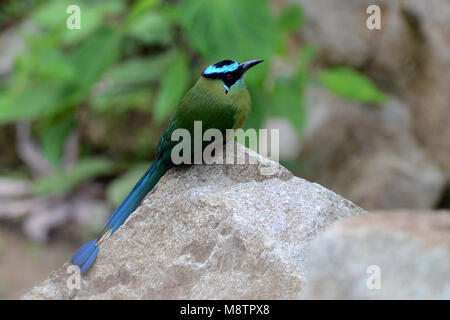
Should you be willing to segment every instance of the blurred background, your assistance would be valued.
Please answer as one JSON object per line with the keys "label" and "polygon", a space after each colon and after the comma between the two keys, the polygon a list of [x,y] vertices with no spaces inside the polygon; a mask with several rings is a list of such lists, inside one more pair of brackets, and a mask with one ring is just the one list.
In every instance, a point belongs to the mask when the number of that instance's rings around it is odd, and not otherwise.
{"label": "blurred background", "polygon": [[[6,1],[0,3],[0,299],[18,298],[68,259],[81,243],[103,228],[105,221],[153,160],[158,139],[178,101],[207,65],[226,58],[240,61],[261,58],[266,62],[246,76],[253,108],[245,128],[280,128],[280,162],[297,175],[319,183],[368,210],[403,208],[450,208],[450,3],[446,0],[372,0],[314,0],[188,0],[92,1],[38,0]],[[381,30],[368,30],[366,7],[375,3],[381,7]],[[74,3],[81,8],[81,29],[68,30],[65,22],[72,15],[65,10]]]}

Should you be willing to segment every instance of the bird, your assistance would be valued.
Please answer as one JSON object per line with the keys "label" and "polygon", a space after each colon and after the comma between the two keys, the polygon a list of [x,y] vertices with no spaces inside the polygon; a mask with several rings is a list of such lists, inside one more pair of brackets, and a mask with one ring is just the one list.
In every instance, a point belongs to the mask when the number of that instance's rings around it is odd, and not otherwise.
{"label": "bird", "polygon": [[[220,130],[224,135],[227,129],[237,129],[241,127],[249,114],[251,107],[250,96],[244,81],[244,74],[251,68],[265,60],[256,59],[241,63],[231,60],[222,60],[205,68],[192,88],[188,90],[179,103],[172,117],[161,135],[157,148],[157,155],[155,160],[121,203],[115,210],[108,220],[102,232],[93,240],[82,245],[71,258],[71,263],[79,267],[81,273],[86,272],[94,263],[98,254],[101,241],[115,233],[169,169],[176,166],[171,158],[172,149],[179,141],[172,141],[171,136],[175,129],[186,129],[193,137],[194,131],[194,121],[201,121],[203,131],[213,128]],[[204,143],[201,148],[206,148]]]}

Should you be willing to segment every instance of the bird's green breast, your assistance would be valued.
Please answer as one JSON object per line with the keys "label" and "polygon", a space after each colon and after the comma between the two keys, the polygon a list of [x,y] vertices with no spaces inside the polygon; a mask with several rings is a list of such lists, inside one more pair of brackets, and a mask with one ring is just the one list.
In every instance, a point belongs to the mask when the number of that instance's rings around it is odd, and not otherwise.
{"label": "bird's green breast", "polygon": [[190,106],[196,106],[202,114],[206,114],[210,117],[216,120],[218,125],[226,123],[226,129],[231,128],[235,129],[241,127],[250,112],[250,97],[243,79],[238,80],[228,91],[224,88],[223,83],[219,80],[212,80],[201,77],[194,86],[188,93],[185,98],[191,101],[188,105],[188,110],[191,109]]}
{"label": "bird's green breast", "polygon": [[227,129],[235,129],[240,128],[246,119],[250,111],[250,99],[249,94],[242,79],[237,82],[227,92],[220,81],[208,79],[201,77],[194,86],[189,90],[181,101],[160,140],[158,150],[159,154],[171,149],[177,142],[170,141],[172,133],[175,129],[182,128],[187,129],[193,136],[194,132],[194,121],[201,121],[203,132],[211,128],[220,129],[223,133]]}

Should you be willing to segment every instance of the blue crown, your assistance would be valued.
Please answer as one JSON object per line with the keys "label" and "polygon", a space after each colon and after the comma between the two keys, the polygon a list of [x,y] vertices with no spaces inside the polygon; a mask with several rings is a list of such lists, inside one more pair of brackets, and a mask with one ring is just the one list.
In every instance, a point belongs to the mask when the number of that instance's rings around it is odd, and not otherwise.
{"label": "blue crown", "polygon": [[229,60],[224,60],[209,66],[203,71],[202,75],[210,75],[215,74],[226,73],[235,71],[239,68],[239,64],[235,61]]}

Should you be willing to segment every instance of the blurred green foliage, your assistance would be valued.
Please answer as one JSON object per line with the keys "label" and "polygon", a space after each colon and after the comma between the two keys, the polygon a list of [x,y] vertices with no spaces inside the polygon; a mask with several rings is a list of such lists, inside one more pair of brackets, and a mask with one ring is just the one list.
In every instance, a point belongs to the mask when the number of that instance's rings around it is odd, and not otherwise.
{"label": "blurred green foliage", "polygon": [[[86,1],[76,0],[50,0],[44,1],[7,2],[0,15],[0,30],[6,23],[6,16],[33,22],[31,28],[20,29],[26,42],[26,49],[16,57],[13,71],[0,85],[0,125],[24,120],[32,121],[34,132],[46,157],[56,168],[52,175],[39,179],[34,186],[37,194],[55,193],[62,194],[69,192],[84,180],[113,172],[115,168],[111,161],[100,158],[118,154],[110,147],[125,145],[119,152],[130,171],[113,182],[107,194],[112,203],[118,204],[143,169],[141,164],[143,160],[150,160],[165,122],[183,95],[196,79],[205,66],[223,59],[243,60],[263,58],[266,62],[247,75],[246,81],[253,101],[251,114],[245,126],[259,128],[269,116],[282,116],[289,120],[299,133],[303,132],[307,117],[303,99],[304,90],[312,78],[307,68],[315,55],[315,49],[307,45],[296,52],[288,48],[288,38],[300,28],[305,18],[301,7],[290,3],[276,15],[266,0],[186,0],[165,2],[158,0],[127,1],[123,0]],[[340,68],[320,71],[317,81],[343,97],[371,103],[382,103],[386,98],[366,77],[352,70]],[[81,160],[68,171],[61,166],[65,141],[76,129],[82,132]],[[69,30],[66,26],[66,8],[74,3],[81,8],[81,30]],[[277,61],[288,65],[289,72],[282,73],[272,69]],[[107,122],[124,124],[108,126]],[[147,150],[140,154],[136,149]]]}
{"label": "blurred green foliage", "polygon": [[387,96],[378,89],[368,78],[352,69],[341,67],[332,68],[332,69],[321,71],[318,77],[321,83],[335,93],[344,98],[350,99],[367,103],[378,103],[380,104],[386,102]]}
{"label": "blurred green foliage", "polygon": [[112,164],[111,162],[104,159],[89,157],[81,160],[68,170],[57,171],[48,176],[39,179],[35,182],[33,190],[34,194],[63,194],[70,191],[80,183],[90,178],[111,172]]}
{"label": "blurred green foliage", "polygon": [[135,165],[132,169],[128,171],[112,182],[108,187],[106,196],[109,202],[116,208],[123,200],[136,183],[142,176],[150,165],[150,163],[141,163]]}

